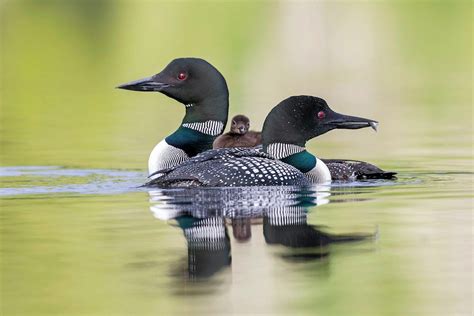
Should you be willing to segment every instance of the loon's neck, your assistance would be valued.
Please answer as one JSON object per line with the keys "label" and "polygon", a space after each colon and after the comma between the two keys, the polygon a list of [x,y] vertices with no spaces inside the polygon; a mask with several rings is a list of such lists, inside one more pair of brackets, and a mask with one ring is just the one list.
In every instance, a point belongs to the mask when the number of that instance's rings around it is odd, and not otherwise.
{"label": "loon's neck", "polygon": [[293,166],[299,170],[304,173],[309,171],[315,167],[316,163],[316,157],[310,153],[306,151],[306,147],[293,144],[279,143],[274,143],[264,146],[265,151],[274,158],[282,161]]}
{"label": "loon's neck", "polygon": [[[221,134],[224,129],[218,126],[224,126],[223,122],[213,121],[204,122],[186,123],[186,126],[182,125],[172,134],[166,137],[165,141],[168,145],[181,150],[185,152],[188,157],[192,157],[206,150],[212,149],[212,145],[217,136]],[[202,132],[196,129],[206,129],[213,130],[212,126],[217,126],[222,130],[216,134],[209,134]]]}
{"label": "loon's neck", "polygon": [[227,120],[228,110],[228,95],[222,95],[220,96],[207,98],[201,102],[185,104],[186,112],[181,124],[177,130],[156,145],[150,155],[148,163],[150,174],[163,169],[173,167],[182,162],[206,150],[212,149],[212,145],[216,137],[220,135],[224,131]]}
{"label": "loon's neck", "polygon": [[307,151],[303,143],[303,146],[293,144],[279,143],[273,143],[264,146],[264,151],[274,158],[282,161],[298,169],[313,181],[318,183],[331,181],[331,176],[329,170],[325,164],[319,159]]}
{"label": "loon's neck", "polygon": [[208,97],[201,101],[192,103],[185,103],[186,113],[183,119],[182,123],[189,123],[209,121],[219,121],[224,123],[225,126],[228,118],[228,114],[229,100],[228,94],[222,94],[216,96]]}
{"label": "loon's neck", "polygon": [[222,95],[220,96],[207,98],[201,102],[185,104],[186,113],[179,128],[172,134],[165,138],[167,144],[182,150],[190,157],[194,156],[201,152],[211,149],[213,142],[224,130],[226,125],[228,113],[228,95]]}

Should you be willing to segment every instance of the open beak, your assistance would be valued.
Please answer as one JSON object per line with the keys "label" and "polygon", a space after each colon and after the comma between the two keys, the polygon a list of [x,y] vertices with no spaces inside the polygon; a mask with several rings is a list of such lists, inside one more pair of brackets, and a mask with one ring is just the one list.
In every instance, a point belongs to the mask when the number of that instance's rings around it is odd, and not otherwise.
{"label": "open beak", "polygon": [[333,112],[327,122],[333,126],[338,129],[358,129],[368,127],[370,127],[376,131],[379,123],[376,121],[364,118],[352,116],[345,115]]}
{"label": "open beak", "polygon": [[137,91],[144,91],[146,92],[161,91],[165,88],[171,86],[170,84],[158,82],[154,81],[154,76],[146,78],[145,78],[126,83],[118,86],[115,88]]}

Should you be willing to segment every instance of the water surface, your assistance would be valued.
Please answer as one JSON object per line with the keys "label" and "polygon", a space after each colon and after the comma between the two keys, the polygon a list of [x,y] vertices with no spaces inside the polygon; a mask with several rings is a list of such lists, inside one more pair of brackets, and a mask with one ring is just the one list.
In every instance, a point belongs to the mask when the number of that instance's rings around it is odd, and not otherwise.
{"label": "water surface", "polygon": [[[380,2],[228,1],[224,3],[180,1],[3,1],[0,8],[1,65],[0,158],[0,277],[0,315],[219,315],[228,314],[243,315],[472,315],[472,249],[473,166],[472,153],[472,4],[468,1]],[[224,74],[230,89],[230,114],[248,114],[252,128],[258,131],[271,108],[289,95],[306,94],[324,97],[335,111],[379,120],[378,134],[369,130],[333,131],[309,142],[308,149],[319,157],[360,159],[400,173],[397,181],[373,181],[306,188],[271,188],[150,191],[138,187],[145,181],[147,158],[154,145],[177,128],[184,113],[183,106],[163,95],[115,90],[116,85],[159,72],[173,57],[196,56],[206,58]]]}
{"label": "water surface", "polygon": [[236,313],[253,314],[353,314],[352,306],[357,306],[359,315],[386,313],[401,314],[415,311],[419,314],[461,314],[469,308],[471,265],[471,189],[466,186],[472,174],[460,172],[424,173],[402,170],[398,181],[372,181],[309,187],[147,190],[138,187],[146,177],[139,171],[45,167],[7,167],[0,170],[5,187],[0,190],[2,197],[2,266],[4,310],[10,314],[157,314],[168,313],[222,314],[230,310]]}

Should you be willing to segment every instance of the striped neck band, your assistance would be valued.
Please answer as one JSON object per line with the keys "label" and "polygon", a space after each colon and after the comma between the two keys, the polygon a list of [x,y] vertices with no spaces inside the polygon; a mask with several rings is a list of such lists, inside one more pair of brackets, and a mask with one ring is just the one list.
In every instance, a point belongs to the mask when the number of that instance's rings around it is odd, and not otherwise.
{"label": "striped neck band", "polygon": [[225,224],[224,218],[220,217],[212,217],[205,219],[201,220],[194,224],[192,227],[184,229],[184,234],[190,248],[199,249],[217,250],[225,248],[225,241],[226,237]]}
{"label": "striped neck band", "polygon": [[275,207],[270,209],[266,215],[269,220],[269,224],[273,226],[301,225],[305,225],[307,221],[306,208],[299,206],[285,206],[281,207]]}
{"label": "striped neck band", "polygon": [[183,123],[182,125],[183,127],[198,131],[204,134],[215,136],[220,135],[223,131],[224,127],[224,123],[220,121],[205,121],[207,122],[203,122]]}
{"label": "striped neck band", "polygon": [[271,156],[276,159],[281,159],[300,152],[304,151],[306,149],[303,147],[292,144],[278,143],[273,143],[267,146],[267,153]]}

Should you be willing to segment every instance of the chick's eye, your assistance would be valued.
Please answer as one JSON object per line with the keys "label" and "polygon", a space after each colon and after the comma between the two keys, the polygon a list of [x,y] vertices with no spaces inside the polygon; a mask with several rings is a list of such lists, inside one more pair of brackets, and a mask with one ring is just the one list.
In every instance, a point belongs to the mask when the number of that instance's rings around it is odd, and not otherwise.
{"label": "chick's eye", "polygon": [[180,80],[185,80],[187,77],[186,73],[182,72],[180,73],[179,73],[177,78]]}
{"label": "chick's eye", "polygon": [[317,117],[320,119],[326,118],[325,117],[326,115],[324,111],[320,111],[317,113]]}

